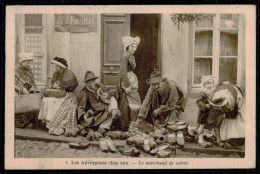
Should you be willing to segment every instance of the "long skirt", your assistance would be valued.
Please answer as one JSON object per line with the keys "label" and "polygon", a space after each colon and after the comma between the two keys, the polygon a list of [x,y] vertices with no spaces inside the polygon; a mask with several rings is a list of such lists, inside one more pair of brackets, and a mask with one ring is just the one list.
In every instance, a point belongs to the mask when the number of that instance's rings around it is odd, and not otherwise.
{"label": "long skirt", "polygon": [[[54,110],[51,112],[56,111],[52,114],[55,116],[51,117],[49,116],[45,118],[50,121],[47,121],[46,123],[46,127],[50,130],[49,133],[52,134],[52,133],[55,129],[59,129],[62,128],[66,130],[64,131],[72,132],[74,131],[77,125],[76,113],[77,103],[76,96],[70,92],[67,92],[65,97],[62,102],[60,101],[62,100],[58,99],[57,105],[59,105],[58,109],[55,111],[55,107],[54,106]],[[47,106],[53,103],[53,100],[49,100],[49,103],[45,105],[47,105]]]}
{"label": "long skirt", "polygon": [[236,88],[235,88],[237,91],[237,97],[238,113],[237,117],[235,119],[231,119],[225,118],[222,123],[220,129],[220,139],[223,141],[234,138],[245,138],[245,106],[243,98],[241,92]]}
{"label": "long skirt", "polygon": [[137,115],[141,106],[141,100],[140,96],[138,92],[138,80],[135,74],[132,71],[127,73],[128,78],[132,88],[131,92],[127,93],[126,94],[124,84],[120,84],[121,88],[118,89],[118,93],[119,97],[118,101],[119,103],[119,108],[121,112],[121,115],[119,123],[121,128],[121,130],[125,130],[129,125],[131,121],[136,121],[137,117]]}

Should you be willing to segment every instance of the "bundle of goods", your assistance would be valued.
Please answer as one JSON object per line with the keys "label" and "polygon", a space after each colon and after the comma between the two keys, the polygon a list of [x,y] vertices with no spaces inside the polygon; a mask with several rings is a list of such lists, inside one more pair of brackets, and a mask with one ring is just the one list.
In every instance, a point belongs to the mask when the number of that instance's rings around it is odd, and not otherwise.
{"label": "bundle of goods", "polygon": [[15,114],[18,115],[22,114],[35,113],[39,112],[41,105],[42,95],[39,93],[33,93],[35,94],[21,95],[15,96]]}

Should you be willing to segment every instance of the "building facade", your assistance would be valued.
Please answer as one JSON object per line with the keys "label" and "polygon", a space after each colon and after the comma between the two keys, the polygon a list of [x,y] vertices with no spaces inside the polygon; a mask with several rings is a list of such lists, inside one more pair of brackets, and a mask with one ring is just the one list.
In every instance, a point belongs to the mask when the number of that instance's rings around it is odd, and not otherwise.
{"label": "building facade", "polygon": [[33,71],[38,86],[44,88],[49,86],[53,72],[50,61],[56,56],[63,57],[68,61],[69,67],[75,74],[80,84],[78,91],[84,84],[82,83],[86,71],[92,71],[99,77],[99,81],[113,88],[116,85],[122,51],[123,53],[122,37],[126,35],[139,36],[141,40],[137,50],[135,54],[137,66],[135,72],[139,80],[139,92],[143,100],[149,86],[146,82],[154,68],[158,65],[163,76],[176,81],[184,91],[186,96],[186,111],[182,114],[181,119],[185,119],[189,122],[196,122],[197,110],[195,103],[195,98],[199,91],[200,78],[204,75],[213,75],[219,81],[227,80],[236,83],[245,91],[245,17],[241,14],[216,14],[211,17],[199,22],[180,23],[179,26],[174,24],[171,18],[171,14],[94,14],[90,15],[74,14],[67,15],[49,14],[18,14],[16,18],[16,63],[19,59],[18,52],[27,52],[34,51],[36,58],[33,67]]}

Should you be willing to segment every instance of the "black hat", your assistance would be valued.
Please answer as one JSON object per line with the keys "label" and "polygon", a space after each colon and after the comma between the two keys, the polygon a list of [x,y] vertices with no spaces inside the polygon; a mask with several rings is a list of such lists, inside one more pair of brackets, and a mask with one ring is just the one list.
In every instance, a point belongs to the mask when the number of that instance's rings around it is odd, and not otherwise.
{"label": "black hat", "polygon": [[56,64],[62,67],[63,68],[68,68],[68,65],[66,59],[62,58],[56,56],[51,62],[52,63]]}
{"label": "black hat", "polygon": [[84,78],[84,82],[87,82],[91,80],[95,80],[96,79],[100,77],[95,77],[94,73],[91,71],[87,71]]}
{"label": "black hat", "polygon": [[161,73],[159,71],[155,71],[151,73],[151,75],[150,79],[148,79],[145,81],[149,84],[159,83],[160,82],[165,80],[165,78],[162,78]]}

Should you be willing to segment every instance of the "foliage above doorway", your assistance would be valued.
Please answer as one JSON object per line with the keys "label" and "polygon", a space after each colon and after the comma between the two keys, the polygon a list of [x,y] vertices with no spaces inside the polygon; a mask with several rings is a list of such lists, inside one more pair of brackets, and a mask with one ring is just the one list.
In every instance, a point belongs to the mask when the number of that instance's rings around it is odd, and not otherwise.
{"label": "foliage above doorway", "polygon": [[171,20],[175,23],[173,24],[178,25],[178,31],[179,29],[180,22],[183,23],[188,23],[193,21],[198,22],[200,22],[202,20],[209,19],[215,16],[215,14],[171,14]]}

